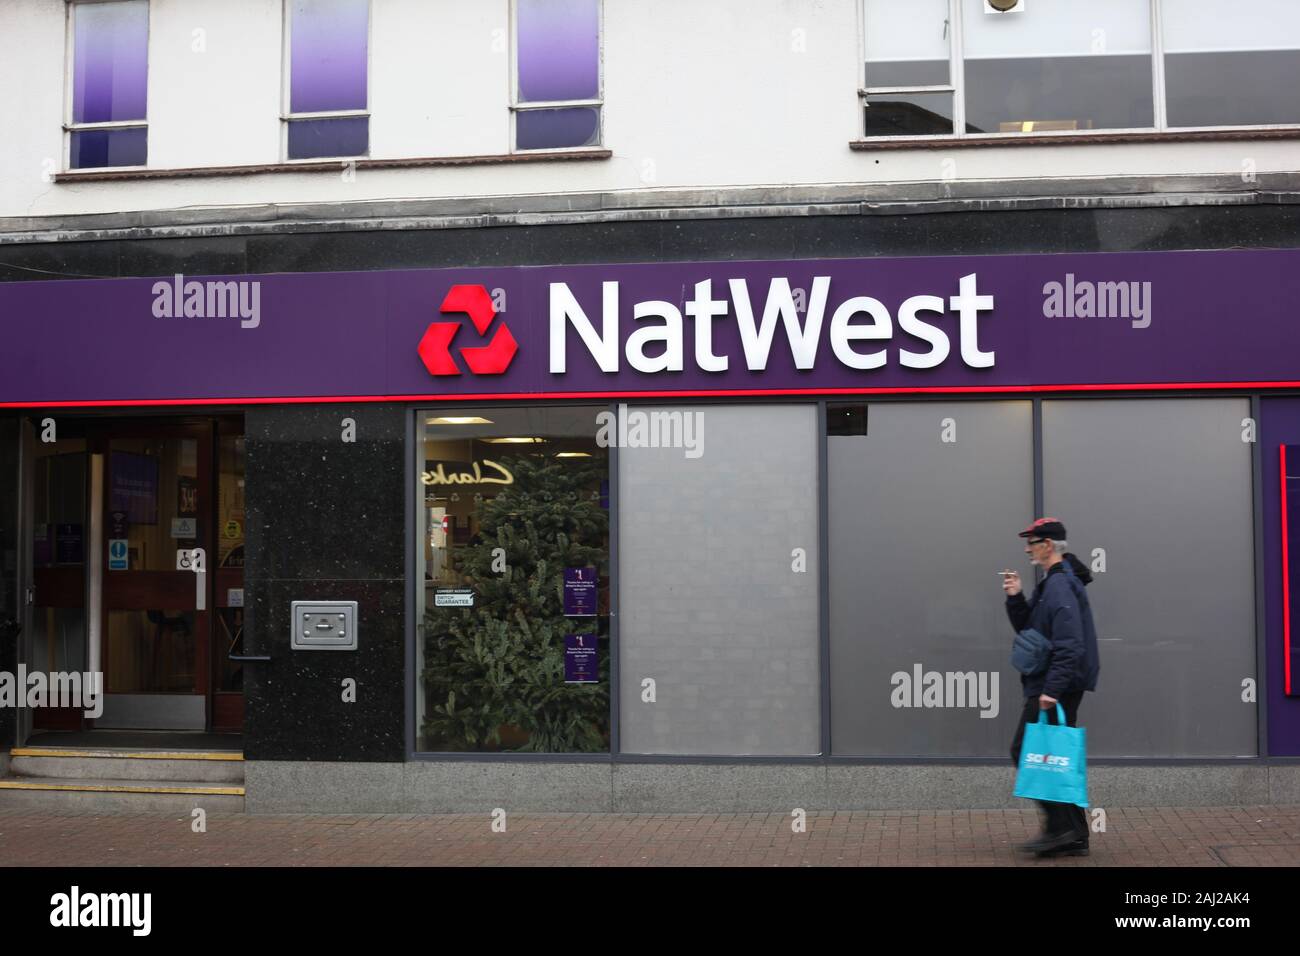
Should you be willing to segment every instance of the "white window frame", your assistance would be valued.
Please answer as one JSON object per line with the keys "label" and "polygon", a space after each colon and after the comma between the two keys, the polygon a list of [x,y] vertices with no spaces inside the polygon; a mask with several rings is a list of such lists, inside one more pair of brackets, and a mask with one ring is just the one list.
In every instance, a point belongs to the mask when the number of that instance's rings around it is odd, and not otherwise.
{"label": "white window frame", "polygon": [[[367,8],[366,61],[366,108],[358,110],[347,110],[295,113],[291,111],[291,64],[292,50],[291,5],[295,0],[282,0],[282,81],[280,119],[280,155],[282,163],[293,165],[326,162],[345,162],[370,158],[372,144],[370,138],[369,120],[372,114],[369,106],[372,88],[373,32],[374,0],[365,0]],[[364,117],[367,121],[367,148],[364,154],[294,158],[289,157],[288,133],[292,121],[345,118],[349,117]]]}
{"label": "white window frame", "polygon": [[[519,47],[517,34],[518,14],[518,0],[510,0],[509,10],[510,24],[510,48],[509,107],[510,115],[509,148],[511,154],[527,154],[539,152],[556,152],[577,153],[604,150],[604,126],[605,114],[604,103],[605,0],[597,0],[598,24],[598,82],[597,97],[593,99],[525,102],[520,101],[518,83],[518,57]],[[520,149],[517,144],[517,118],[520,112],[549,109],[588,107],[597,109],[598,119],[595,142],[584,146],[537,149]]]}
{"label": "white window frame", "polygon": [[[140,120],[80,123],[74,121],[73,114],[76,57],[75,42],[75,17],[77,7],[114,2],[118,0],[65,0],[65,76],[62,169],[67,172],[147,169],[151,153],[148,142],[148,121],[149,45],[151,40],[153,7],[149,0],[145,0],[147,13],[146,40],[146,101],[145,118]],[[146,130],[146,165],[91,167],[71,167],[71,144],[74,133],[95,130],[129,129],[142,128]]]}
{"label": "white window frame", "polygon": [[[1013,140],[1072,137],[1087,139],[1119,134],[1274,131],[1279,130],[1300,130],[1300,123],[1292,124],[1173,127],[1168,125],[1165,83],[1163,29],[1163,0],[1144,0],[1148,3],[1151,37],[1151,61],[1153,104],[1153,126],[1085,130],[990,132],[968,133],[966,129],[963,17],[962,0],[947,0],[950,37],[950,81],[948,85],[902,87],[871,87],[867,85],[866,36],[867,27],[866,0],[859,0],[857,6],[859,34],[859,75],[858,86],[860,143],[960,141],[973,138],[983,140],[994,138]],[[950,91],[953,97],[953,134],[906,134],[890,136],[866,136],[865,115],[869,97],[885,94],[912,94]]]}

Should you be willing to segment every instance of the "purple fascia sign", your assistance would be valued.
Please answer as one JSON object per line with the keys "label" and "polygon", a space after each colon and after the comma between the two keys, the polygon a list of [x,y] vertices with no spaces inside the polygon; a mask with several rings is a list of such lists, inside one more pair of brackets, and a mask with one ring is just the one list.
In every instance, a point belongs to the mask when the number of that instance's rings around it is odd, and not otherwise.
{"label": "purple fascia sign", "polygon": [[[698,262],[50,281],[0,283],[0,332],[6,340],[0,406],[225,402],[284,402],[830,394],[1261,387],[1299,385],[1300,249],[1136,253]],[[184,308],[155,309],[155,285],[174,291],[181,282]],[[444,306],[464,286],[475,289],[473,314]],[[257,304],[255,325],[230,304]]]}

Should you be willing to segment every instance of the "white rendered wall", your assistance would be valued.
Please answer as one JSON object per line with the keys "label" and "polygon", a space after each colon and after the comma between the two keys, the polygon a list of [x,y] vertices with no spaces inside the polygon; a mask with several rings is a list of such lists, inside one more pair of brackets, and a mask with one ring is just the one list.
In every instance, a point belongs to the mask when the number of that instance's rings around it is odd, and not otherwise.
{"label": "white rendered wall", "polygon": [[[63,0],[0,0],[0,88],[8,91],[0,108],[0,217],[253,204],[514,195],[573,191],[671,189],[712,186],[845,184],[1092,177],[1114,175],[1169,176],[1300,170],[1300,145],[1295,140],[852,152],[847,144],[861,134],[857,0],[605,0],[604,63],[606,161],[360,170],[353,177],[322,173],[53,184],[42,175],[64,167],[65,7]],[[281,0],[151,0],[148,159],[155,168],[269,163],[280,158]],[[509,150],[508,0],[372,0],[370,93],[372,158],[499,154]],[[195,30],[203,30],[204,52],[195,52]]]}

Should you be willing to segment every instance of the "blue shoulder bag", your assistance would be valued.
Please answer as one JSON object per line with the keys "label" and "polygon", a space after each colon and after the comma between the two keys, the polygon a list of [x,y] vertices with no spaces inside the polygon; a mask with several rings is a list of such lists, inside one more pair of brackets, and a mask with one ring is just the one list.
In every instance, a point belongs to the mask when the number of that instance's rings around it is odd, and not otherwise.
{"label": "blue shoulder bag", "polygon": [[1013,644],[1011,659],[1012,666],[1021,673],[1027,676],[1032,676],[1042,672],[1047,668],[1050,658],[1051,645],[1047,638],[1034,628],[1026,628],[1018,633]]}

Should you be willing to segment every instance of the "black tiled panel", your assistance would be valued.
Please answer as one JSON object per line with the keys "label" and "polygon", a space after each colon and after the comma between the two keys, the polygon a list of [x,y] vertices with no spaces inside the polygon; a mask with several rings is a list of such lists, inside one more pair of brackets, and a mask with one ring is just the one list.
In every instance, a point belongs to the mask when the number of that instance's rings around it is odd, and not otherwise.
{"label": "black tiled panel", "polygon": [[[246,712],[243,737],[245,758],[266,760],[395,761],[405,760],[404,695],[405,623],[403,578],[384,580],[255,581],[246,586],[246,625],[256,636],[248,645],[248,654],[270,654],[272,661],[245,663]],[[358,602],[358,651],[291,651],[289,636],[291,602],[295,600],[354,600]],[[355,702],[344,702],[344,680],[356,681]]]}
{"label": "black tiled panel", "polygon": [[120,256],[131,249],[128,243],[87,241],[58,243],[48,242],[25,245],[0,246],[0,281],[28,281],[117,277]]}
{"label": "black tiled panel", "polygon": [[1300,205],[1261,204],[1120,209],[1059,209],[883,215],[857,215],[678,220],[426,230],[361,231],[0,246],[0,281],[119,275],[168,275],[179,269],[193,275],[653,261],[998,254],[1236,248],[1294,248],[1300,241]]}
{"label": "black tiled panel", "polygon": [[217,237],[193,237],[135,240],[128,243],[112,243],[122,249],[124,253],[120,262],[120,276],[169,276],[179,273],[189,275],[215,275],[242,274],[247,272],[247,259],[245,251],[245,238]]}
{"label": "black tiled panel", "polygon": [[[272,661],[246,663],[245,755],[252,759],[288,759],[388,761],[404,759],[405,601],[405,414],[399,405],[253,406],[245,411],[247,556],[245,579],[247,654],[272,656]],[[354,652],[290,650],[289,605],[294,600],[358,600],[359,649]],[[357,703],[343,703],[343,679],[357,680]],[[356,420],[356,443],[342,442],[343,418]]]}
{"label": "black tiled panel", "polygon": [[[251,406],[246,410],[246,455],[248,577],[275,579],[398,578],[404,575],[404,416],[400,407],[388,404]],[[344,418],[356,421],[355,443],[342,440]]]}

